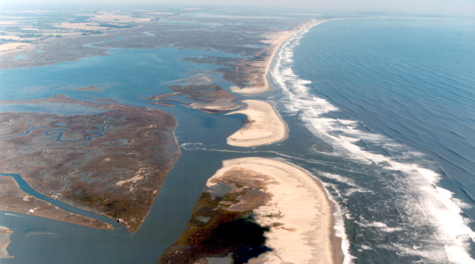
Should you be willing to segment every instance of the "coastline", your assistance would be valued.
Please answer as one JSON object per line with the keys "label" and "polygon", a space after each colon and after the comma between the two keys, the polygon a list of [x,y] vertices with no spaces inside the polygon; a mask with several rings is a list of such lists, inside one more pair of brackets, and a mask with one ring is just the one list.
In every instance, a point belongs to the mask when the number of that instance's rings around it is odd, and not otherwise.
{"label": "coastline", "polygon": [[274,143],[283,141],[287,139],[289,130],[287,124],[285,123],[271,104],[267,102],[258,100],[243,100],[242,102],[246,104],[246,108],[228,113],[227,115],[238,114],[243,114],[247,116],[248,120],[243,127],[227,138],[227,143],[232,146],[245,147],[252,147]]}
{"label": "coastline", "polygon": [[[241,101],[247,105],[245,109],[232,112],[227,114],[235,114],[239,113],[247,115],[248,122],[239,130],[227,138],[228,145],[243,147],[252,147],[280,142],[288,138],[289,131],[287,126],[273,106],[264,101],[252,100]],[[266,57],[263,61],[254,61],[250,63],[255,70],[255,73],[249,74],[254,83],[264,82],[264,85],[241,88],[235,86],[231,87],[231,91],[235,93],[247,95],[254,95],[264,93],[272,90],[268,80],[269,72],[273,65],[277,53],[282,47],[286,41],[296,34],[328,20],[312,20],[302,24],[295,29],[290,31],[284,31],[268,35],[268,40],[264,42],[270,44],[270,55]],[[259,72],[264,68],[264,72]]]}
{"label": "coastline", "polygon": [[275,33],[264,35],[268,39],[263,42],[271,45],[266,49],[270,49],[269,56],[262,61],[253,62],[253,68],[264,69],[263,73],[257,73],[258,77],[254,77],[255,83],[257,83],[259,78],[262,78],[263,85],[254,85],[250,87],[240,88],[236,86],[232,86],[231,89],[232,92],[244,95],[250,95],[263,93],[268,92],[272,90],[267,77],[272,66],[276,55],[286,41],[296,34],[310,27],[312,27],[327,21],[329,21],[325,19],[317,20],[315,19],[308,22],[304,23],[292,30],[288,31],[283,31]]}
{"label": "coastline", "polygon": [[[266,219],[265,215],[272,215],[272,211],[278,210],[278,214],[282,214],[282,202],[278,195],[285,196],[286,192],[308,191],[307,196],[315,195],[315,200],[326,205],[324,209],[328,215],[322,214],[322,218],[315,221],[308,219],[301,222],[288,218],[290,223],[298,223],[306,229],[311,229],[315,223],[319,223],[318,227],[325,230],[318,230],[319,238],[308,236],[307,241],[299,241],[298,235],[293,242],[289,243],[290,236],[296,234],[288,234],[289,229],[272,229],[268,235],[269,241],[269,247],[274,248],[274,252],[265,253],[258,258],[250,261],[249,263],[277,263],[284,262],[284,257],[279,255],[292,254],[301,257],[313,250],[317,252],[314,259],[308,254],[309,263],[341,263],[345,263],[345,255],[342,247],[343,239],[336,235],[334,214],[338,211],[337,205],[330,201],[322,183],[315,179],[306,172],[295,166],[277,161],[259,158],[243,158],[244,166],[258,170],[260,173],[276,175],[276,170],[281,170],[281,176],[287,173],[290,177],[298,174],[299,180],[307,181],[301,186],[295,185],[287,190],[282,184],[269,186],[269,193],[273,195],[272,201],[279,201],[279,204],[270,202],[256,211],[256,219],[259,224],[268,226],[272,220]],[[271,91],[271,86],[268,80],[270,71],[280,50],[286,42],[296,34],[303,33],[312,27],[320,24],[329,20],[313,20],[299,26],[295,30],[282,32],[271,36],[268,41],[272,46],[272,52],[265,62],[265,71],[263,75],[264,85],[244,88],[231,87],[231,91],[248,96]],[[223,169],[232,166],[239,164],[238,160],[224,161]],[[308,201],[308,197],[299,199],[294,197],[295,203],[288,202],[289,209],[296,205],[299,201]],[[246,114],[251,121],[252,106],[244,110],[235,112]],[[237,136],[239,132],[246,133],[246,127],[243,128],[228,138],[228,144],[232,145],[231,139]],[[285,127],[286,136],[273,142],[284,141],[288,136],[288,125],[279,117]],[[290,249],[289,245],[299,245],[301,248]],[[273,129],[271,125],[268,130],[279,131],[278,125]],[[306,263],[305,259],[299,259],[297,263]],[[251,138],[252,130],[248,129],[249,134],[248,138]],[[274,114],[278,116],[278,112],[272,107]],[[315,245],[309,240],[314,239]],[[268,112],[267,116],[273,114]],[[241,140],[242,145],[245,140]]]}
{"label": "coastline", "polygon": [[242,263],[259,264],[263,263],[342,264],[344,259],[341,239],[335,235],[334,222],[335,205],[328,198],[322,183],[302,168],[287,162],[270,158],[254,157],[224,160],[221,167],[208,179],[194,208],[186,229],[174,244],[167,248],[158,260],[158,264],[175,263]]}
{"label": "coastline", "polygon": [[[251,171],[263,176],[253,178],[249,180],[262,182],[265,186],[264,191],[270,198],[265,204],[253,210],[255,220],[259,225],[270,227],[270,231],[265,234],[267,238],[266,245],[274,249],[248,261],[251,263],[342,263],[343,255],[341,248],[341,242],[334,236],[333,227],[334,222],[333,218],[334,206],[328,198],[323,185],[302,169],[289,163],[273,159],[254,157],[247,157],[223,161],[223,167],[219,170],[208,181],[206,187],[211,188],[219,184],[225,176],[233,172],[233,177],[241,177],[244,181],[248,174],[241,171]],[[245,201],[238,202],[241,207]]]}
{"label": "coastline", "polygon": [[[255,248],[256,251],[248,255],[245,263],[310,263],[339,264],[345,261],[342,238],[338,236],[335,226],[338,215],[338,206],[331,201],[322,183],[305,170],[290,163],[274,159],[259,157],[246,157],[228,160],[224,160],[221,168],[209,178],[196,204],[187,228],[179,239],[162,254],[157,263],[180,263],[186,260],[195,263],[206,263],[211,260],[228,262],[245,254],[236,250],[238,241],[233,240],[236,233],[245,232],[247,237],[256,237],[255,233],[232,228],[234,233],[226,238],[219,236],[225,226],[256,224],[264,230],[262,244],[245,244],[247,248]],[[227,138],[227,145],[241,147],[254,147],[283,141],[288,138],[289,128],[271,103],[263,100],[254,100],[249,99],[240,101],[246,106],[225,115],[242,114],[247,116],[244,126]],[[267,80],[267,76],[273,65],[275,57],[289,39],[296,34],[305,33],[309,28],[327,20],[313,21],[303,24],[294,31],[287,31],[275,34],[271,55],[262,61],[251,62],[252,73],[247,76],[256,83],[265,79],[265,85],[245,88],[230,87],[232,92],[247,94],[259,94],[270,90],[270,85]],[[265,63],[265,74],[261,71]]]}
{"label": "coastline", "polygon": [[267,76],[272,65],[275,55],[282,45],[282,44],[296,33],[301,30],[299,26],[298,28],[290,31],[284,31],[276,33],[265,35],[268,39],[262,42],[271,45],[266,49],[270,49],[269,56],[262,61],[252,61],[252,67],[258,69],[264,69],[263,73],[258,73],[253,79],[255,83],[259,82],[259,79],[262,78],[263,85],[254,85],[250,87],[240,88],[236,86],[231,86],[231,91],[235,93],[246,95],[258,94],[270,91],[271,88],[267,79]]}

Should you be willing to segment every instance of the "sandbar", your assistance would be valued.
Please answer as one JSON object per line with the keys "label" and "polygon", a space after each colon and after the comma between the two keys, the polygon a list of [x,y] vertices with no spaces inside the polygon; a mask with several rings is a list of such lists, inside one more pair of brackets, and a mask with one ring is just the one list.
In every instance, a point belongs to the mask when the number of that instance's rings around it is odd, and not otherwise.
{"label": "sandbar", "polygon": [[[333,205],[329,199],[321,183],[315,179],[305,171],[294,165],[273,159],[254,157],[248,157],[229,160],[225,160],[221,169],[209,179],[206,185],[210,188],[221,182],[234,171],[234,177],[246,177],[246,175],[254,175],[249,181],[256,181],[256,173],[262,175],[260,180],[265,184],[264,192],[269,194],[270,198],[266,203],[253,210],[253,216],[256,222],[262,226],[270,227],[270,231],[265,233],[267,246],[272,249],[256,258],[250,259],[249,263],[318,263],[322,264],[329,263],[342,263],[343,255],[338,240],[333,233]],[[255,173],[239,173],[247,170]]]}
{"label": "sandbar", "polygon": [[229,114],[243,114],[247,116],[248,120],[242,128],[227,138],[227,142],[229,145],[241,147],[251,147],[269,144],[284,141],[288,136],[288,128],[286,124],[277,113],[272,105],[268,102],[257,100],[243,100],[242,102],[246,104],[246,108],[228,113]]}

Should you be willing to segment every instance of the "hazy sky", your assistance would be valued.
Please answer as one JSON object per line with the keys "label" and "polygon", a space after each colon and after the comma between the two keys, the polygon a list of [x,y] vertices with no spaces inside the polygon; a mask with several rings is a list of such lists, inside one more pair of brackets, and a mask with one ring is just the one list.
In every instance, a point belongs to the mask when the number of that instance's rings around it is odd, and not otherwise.
{"label": "hazy sky", "polygon": [[137,3],[176,4],[185,4],[195,6],[214,4],[225,5],[256,6],[262,6],[269,7],[273,6],[284,7],[303,8],[310,11],[329,10],[355,11],[400,12],[410,13],[429,14],[458,15],[470,15],[475,17],[475,0],[0,0],[0,2],[7,3],[32,3],[41,4],[64,3],[82,3],[86,5],[101,3],[105,4],[126,3],[132,4]]}

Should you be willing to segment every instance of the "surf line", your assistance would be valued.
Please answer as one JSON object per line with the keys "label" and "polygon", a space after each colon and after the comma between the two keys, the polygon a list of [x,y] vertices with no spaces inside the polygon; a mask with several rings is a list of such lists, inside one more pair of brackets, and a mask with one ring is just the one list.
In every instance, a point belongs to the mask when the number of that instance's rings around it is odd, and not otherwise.
{"label": "surf line", "polygon": [[[434,231],[429,234],[424,234],[423,242],[430,246],[438,247],[447,254],[433,254],[428,250],[418,249],[417,254],[433,262],[439,262],[440,257],[455,263],[474,263],[473,258],[470,254],[471,248],[475,240],[475,233],[471,230],[460,202],[451,191],[445,189],[440,185],[441,175],[434,170],[416,161],[410,162],[398,158],[409,156],[422,156],[417,152],[410,154],[411,150],[403,145],[396,144],[384,135],[357,129],[359,121],[344,119],[329,118],[325,114],[339,110],[337,107],[321,97],[316,96],[310,86],[312,82],[300,78],[293,70],[293,50],[298,44],[304,32],[295,36],[284,45],[279,54],[272,72],[273,81],[281,87],[284,100],[283,104],[287,110],[295,112],[311,133],[317,137],[335,146],[335,153],[349,158],[359,163],[368,164],[379,164],[384,170],[401,172],[404,176],[404,181],[399,181],[400,187],[407,194],[401,202],[409,205],[418,213],[406,218],[400,223],[413,225],[419,221],[419,215],[425,216],[426,223],[432,227]],[[356,144],[354,139],[365,139],[383,149],[388,142],[393,146],[399,146],[396,154],[386,155],[364,149]],[[419,197],[416,201],[405,197]],[[438,241],[432,244],[427,241]],[[397,250],[405,251],[406,247]]]}
{"label": "surf line", "polygon": [[[279,89],[283,97],[287,96],[292,97],[285,81],[281,76],[287,77],[288,71],[284,74],[280,71],[284,68],[289,70],[293,75],[292,67],[293,63],[289,62],[293,56],[293,50],[299,43],[300,39],[313,28],[323,23],[334,20],[342,19],[344,18],[334,18],[332,19],[315,19],[303,24],[288,38],[283,42],[275,53],[272,59],[272,65],[268,70],[266,77],[270,80],[275,87]],[[337,260],[344,264],[350,264],[355,257],[350,252],[350,242],[346,233],[346,227],[344,221],[340,204],[336,202],[332,196],[326,188],[326,184],[312,173],[308,172],[308,174],[323,184],[326,195],[333,203],[334,208],[333,217],[333,226],[334,236],[340,240],[340,250],[343,255],[341,259]],[[293,159],[307,163],[311,161],[289,155],[287,156],[282,155],[286,159]],[[288,105],[284,104],[286,109],[293,108]],[[319,162],[314,159],[315,164]]]}
{"label": "surf line", "polygon": [[35,190],[22,178],[20,174],[10,173],[0,173],[0,176],[4,176],[11,177],[16,181],[20,189],[30,195],[47,202],[57,207],[66,211],[87,217],[106,223],[110,224],[116,229],[122,227],[116,221],[110,218],[88,211],[74,207],[56,199],[49,197]]}

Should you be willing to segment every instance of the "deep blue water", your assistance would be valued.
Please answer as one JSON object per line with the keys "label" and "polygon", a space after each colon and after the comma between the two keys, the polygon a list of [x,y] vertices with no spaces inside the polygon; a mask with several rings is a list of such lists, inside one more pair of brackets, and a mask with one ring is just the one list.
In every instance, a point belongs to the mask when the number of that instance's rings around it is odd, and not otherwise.
{"label": "deep blue water", "polygon": [[[272,77],[277,90],[264,98],[273,100],[290,129],[290,136],[285,142],[249,149],[226,146],[226,138],[242,125],[243,116],[212,115],[181,106],[169,107],[148,104],[146,97],[170,92],[167,87],[175,81],[199,73],[208,73],[220,66],[193,63],[180,60],[185,57],[209,55],[230,56],[235,55],[191,50],[164,49],[110,50],[108,56],[89,57],[76,61],[41,67],[0,70],[0,99],[38,99],[61,93],[80,100],[96,101],[100,98],[114,99],[130,105],[158,108],[174,115],[180,123],[175,134],[183,155],[169,175],[143,226],[133,236],[120,227],[113,231],[102,231],[22,214],[0,212],[0,224],[14,230],[8,252],[16,258],[0,261],[7,264],[70,263],[155,263],[162,251],[177,239],[186,226],[195,202],[206,181],[221,165],[222,160],[240,157],[259,156],[283,159],[303,167],[322,180],[328,192],[339,208],[335,227],[344,240],[343,248],[355,263],[474,263],[474,233],[469,227],[475,218],[474,204],[475,190],[474,178],[475,94],[475,22],[459,20],[355,19],[326,22],[298,35],[285,45],[276,59]],[[55,105],[38,105],[0,106],[2,111],[21,111],[59,112],[63,114],[94,113],[97,109],[82,108],[64,109]],[[231,85],[215,74],[210,75],[226,89]],[[98,87],[97,91],[79,91],[91,85]]]}
{"label": "deep blue water", "polygon": [[[305,34],[299,34],[285,46],[276,62],[272,78],[282,89],[280,109],[304,125],[315,137],[316,143],[306,142],[314,156],[313,165],[302,164],[321,178],[341,208],[351,255],[356,263],[474,263],[474,233],[468,226],[474,226],[475,212],[475,112],[475,20],[373,19],[332,20],[316,26]],[[332,157],[340,157],[336,163]]]}
{"label": "deep blue water", "polygon": [[341,20],[325,24],[308,34],[297,52],[305,52],[306,62],[297,61],[297,73],[311,77],[316,89],[339,108],[349,116],[362,121],[376,131],[381,132],[429,154],[442,165],[448,178],[463,181],[467,192],[475,193],[475,106],[475,21],[393,20],[358,20],[355,26],[347,26],[353,22]]}

